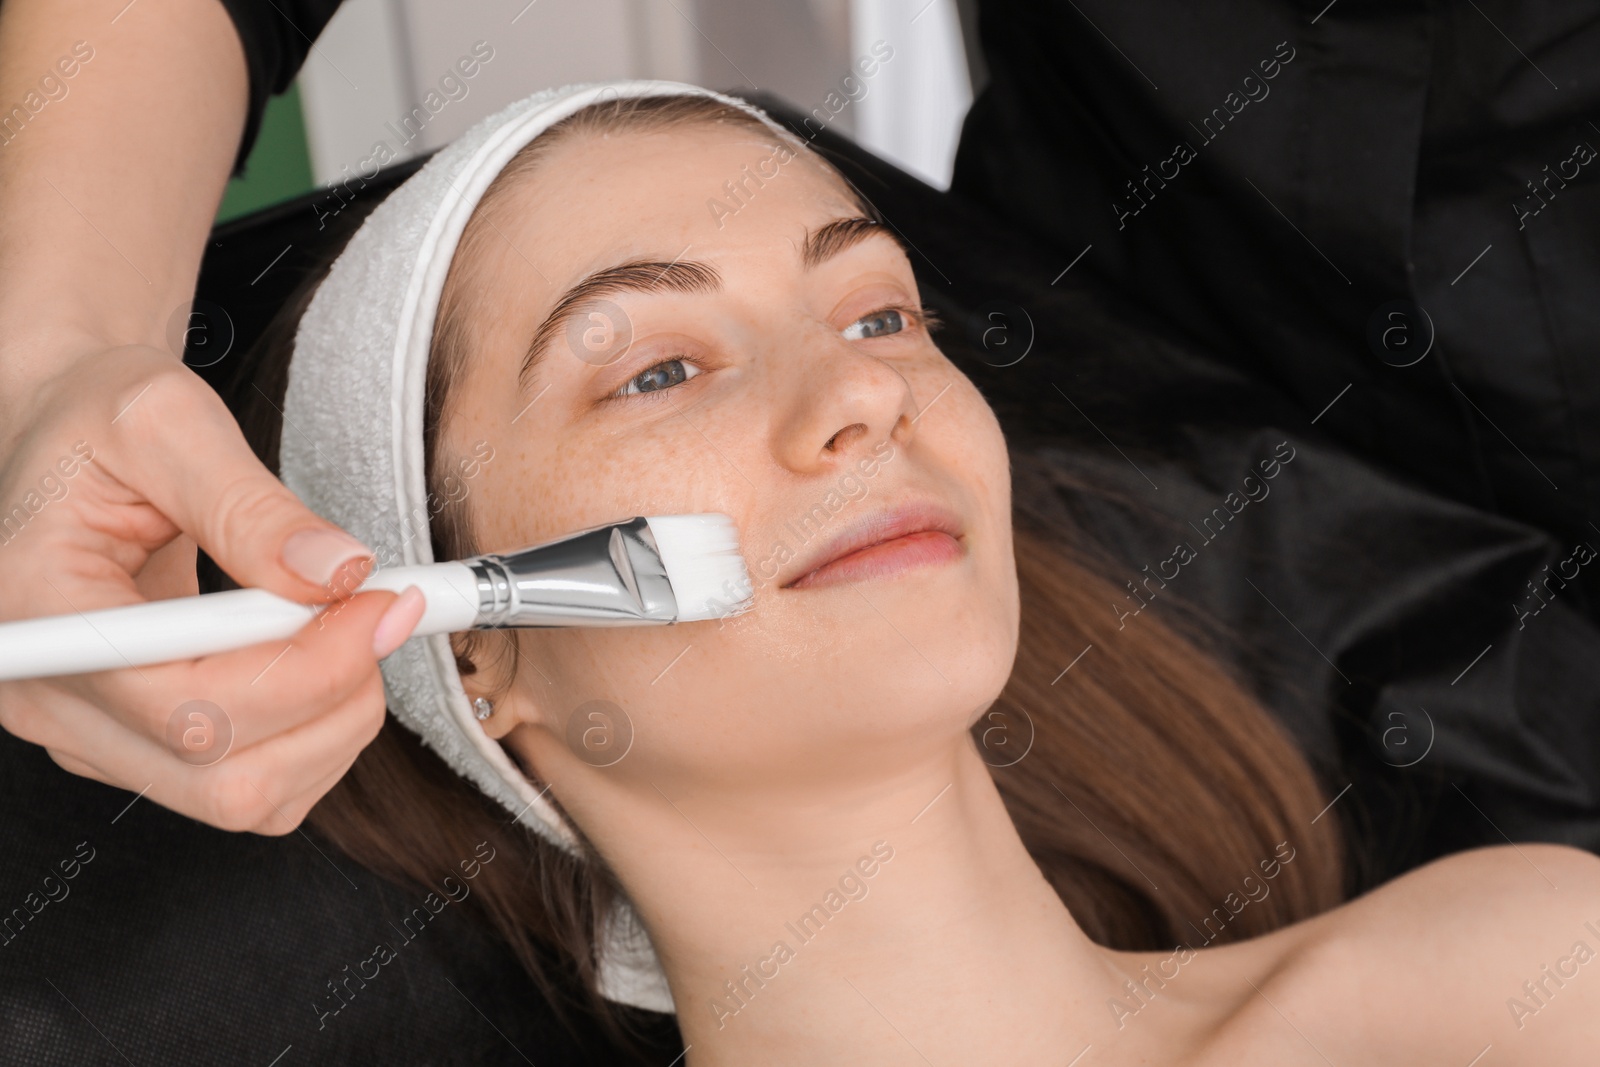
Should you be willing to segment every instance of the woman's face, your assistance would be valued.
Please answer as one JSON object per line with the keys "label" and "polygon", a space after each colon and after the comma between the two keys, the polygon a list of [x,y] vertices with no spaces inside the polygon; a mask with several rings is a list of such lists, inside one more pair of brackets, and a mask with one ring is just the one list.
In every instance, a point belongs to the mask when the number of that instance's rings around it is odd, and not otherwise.
{"label": "woman's face", "polygon": [[[807,154],[744,127],[702,126],[566,140],[500,204],[463,280],[477,301],[469,363],[453,394],[441,441],[448,454],[467,457],[484,441],[494,454],[468,481],[464,500],[483,551],[506,551],[631,516],[721,511],[734,519],[755,589],[754,608],[734,618],[666,627],[509,631],[489,635],[480,662],[511,667],[467,676],[469,695],[492,695],[497,710],[487,726],[563,793],[561,777],[594,773],[647,790],[809,786],[824,778],[888,773],[959,736],[1004,686],[1016,650],[1018,611],[1005,444],[992,410],[925,332],[911,264],[889,231],[846,221],[861,216],[846,187]],[[895,518],[931,531],[818,572],[836,539]],[[564,294],[602,270],[628,284],[572,302]],[[523,361],[538,335],[546,342],[525,375]],[[493,646],[514,639],[515,657]],[[559,304],[573,314],[551,323]]]}

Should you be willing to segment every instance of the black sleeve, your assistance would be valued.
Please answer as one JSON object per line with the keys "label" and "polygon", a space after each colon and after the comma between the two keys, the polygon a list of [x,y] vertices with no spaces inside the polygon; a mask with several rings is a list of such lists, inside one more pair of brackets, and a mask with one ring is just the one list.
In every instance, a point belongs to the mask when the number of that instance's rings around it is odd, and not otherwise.
{"label": "black sleeve", "polygon": [[269,97],[283,92],[300,69],[312,45],[340,5],[341,0],[222,0],[242,41],[249,75],[249,104],[246,122],[232,173],[238,177],[258,135],[263,114]]}

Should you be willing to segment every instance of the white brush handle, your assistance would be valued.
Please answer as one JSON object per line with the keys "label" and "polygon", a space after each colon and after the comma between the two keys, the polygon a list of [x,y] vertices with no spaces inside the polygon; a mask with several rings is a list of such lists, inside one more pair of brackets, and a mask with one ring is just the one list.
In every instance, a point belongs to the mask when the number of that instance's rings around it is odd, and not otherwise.
{"label": "white brush handle", "polygon": [[[0,681],[81,673],[183,660],[291,637],[329,605],[307,606],[253,587],[75,614],[0,623]],[[449,562],[428,565],[386,568],[371,575],[358,591],[385,590],[396,592],[415,584],[424,595],[427,608],[412,637],[469,630],[479,614],[476,576],[465,563]]]}

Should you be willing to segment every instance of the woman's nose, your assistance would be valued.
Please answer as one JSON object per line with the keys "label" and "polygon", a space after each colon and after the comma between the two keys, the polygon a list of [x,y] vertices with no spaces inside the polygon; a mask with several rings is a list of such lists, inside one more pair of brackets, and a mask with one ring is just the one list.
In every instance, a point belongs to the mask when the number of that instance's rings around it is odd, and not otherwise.
{"label": "woman's nose", "polygon": [[829,329],[809,336],[805,348],[784,361],[790,372],[783,375],[781,406],[784,415],[773,422],[773,453],[782,465],[800,474],[845,464],[887,438],[905,445],[914,433],[915,399],[908,379],[890,363],[866,353]]}

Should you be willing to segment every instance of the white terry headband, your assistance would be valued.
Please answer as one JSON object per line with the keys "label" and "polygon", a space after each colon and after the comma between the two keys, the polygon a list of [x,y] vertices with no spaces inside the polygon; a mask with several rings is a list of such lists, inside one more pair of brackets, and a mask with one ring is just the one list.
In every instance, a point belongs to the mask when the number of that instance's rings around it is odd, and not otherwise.
{"label": "white terry headband", "polygon": [[[312,509],[372,547],[379,567],[433,563],[430,520],[437,507],[427,491],[423,436],[426,371],[438,304],[457,244],[483,193],[516,153],[555,123],[592,103],[608,99],[691,94],[712,97],[758,117],[785,139],[788,133],[745,102],[686,84],[658,81],[621,81],[563,87],[534,94],[481,121],[437,154],[374,209],[333,264],[299,324],[289,367],[280,453],[280,479]],[[581,852],[574,831],[479,724],[463,688],[448,634],[410,639],[381,663],[389,710],[453,768],[541,835],[574,855]],[[600,957],[600,992],[610,1000],[662,1012],[675,1010],[664,975],[631,905],[625,903],[608,920]]]}

